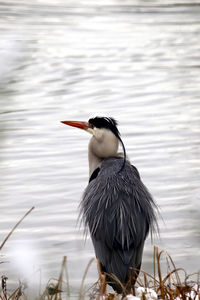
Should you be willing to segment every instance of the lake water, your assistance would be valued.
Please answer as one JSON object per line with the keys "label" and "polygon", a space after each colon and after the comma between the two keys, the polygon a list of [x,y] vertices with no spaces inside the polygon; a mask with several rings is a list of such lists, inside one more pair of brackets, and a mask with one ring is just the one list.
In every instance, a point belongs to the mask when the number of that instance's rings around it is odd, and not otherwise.
{"label": "lake water", "polygon": [[[37,282],[41,276],[43,281],[58,276],[62,259],[65,254],[68,260],[68,269],[72,296],[76,299],[82,276],[89,259],[95,256],[89,237],[85,244],[82,231],[76,225],[80,199],[88,180],[87,146],[90,136],[85,132],[62,125],[59,120],[85,120],[94,115],[112,116],[119,121],[119,127],[128,155],[132,162],[139,170],[143,180],[159,205],[164,222],[159,220],[161,239],[153,241],[161,248],[169,251],[177,267],[184,267],[189,274],[200,270],[200,1],[156,0],[151,1],[133,0],[73,0],[48,0],[26,1],[7,0],[0,2],[0,90],[1,129],[0,168],[1,173],[0,208],[0,241],[2,241],[19,219],[34,205],[34,210],[20,225],[7,242],[1,252],[1,275],[6,274],[10,280],[34,277]],[[153,245],[148,237],[144,253],[142,269],[152,274],[152,257]],[[94,264],[87,277],[88,283],[93,284],[97,277]]]}

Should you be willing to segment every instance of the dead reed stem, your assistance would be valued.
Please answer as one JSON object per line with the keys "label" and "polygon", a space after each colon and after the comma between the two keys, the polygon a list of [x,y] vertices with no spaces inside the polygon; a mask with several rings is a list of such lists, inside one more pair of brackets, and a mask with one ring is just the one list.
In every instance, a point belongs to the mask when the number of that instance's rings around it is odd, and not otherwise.
{"label": "dead reed stem", "polygon": [[79,298],[78,298],[79,300],[83,299],[83,294],[84,296],[83,290],[85,279],[87,275],[89,269],[91,265],[95,260],[95,258],[94,258],[90,259],[90,260],[85,270],[82,280],[79,294]]}
{"label": "dead reed stem", "polygon": [[24,219],[27,215],[29,215],[34,208],[35,207],[32,207],[16,224],[6,237],[0,246],[0,250],[2,249],[4,245],[7,241],[14,231]]}

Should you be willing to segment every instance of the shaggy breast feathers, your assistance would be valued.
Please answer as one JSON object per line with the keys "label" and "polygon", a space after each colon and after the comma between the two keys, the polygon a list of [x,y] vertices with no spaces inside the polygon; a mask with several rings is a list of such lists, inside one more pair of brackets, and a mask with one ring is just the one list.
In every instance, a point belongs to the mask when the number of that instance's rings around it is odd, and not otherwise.
{"label": "shaggy breast feathers", "polygon": [[96,178],[89,183],[84,193],[81,205],[81,209],[82,219],[86,227],[88,227],[92,236],[96,239],[103,239],[108,247],[117,247],[123,249],[128,249],[132,247],[136,248],[144,241],[150,229],[153,229],[156,218],[153,209],[155,205],[150,194],[141,181],[139,174],[136,168],[132,166],[127,160],[123,170],[119,174],[118,169],[123,159],[117,158],[109,158],[104,160]]}

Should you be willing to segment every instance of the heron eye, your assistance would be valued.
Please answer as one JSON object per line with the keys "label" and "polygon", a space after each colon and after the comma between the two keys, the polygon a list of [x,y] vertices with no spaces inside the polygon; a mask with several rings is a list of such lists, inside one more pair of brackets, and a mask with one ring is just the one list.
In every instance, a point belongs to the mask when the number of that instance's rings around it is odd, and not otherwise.
{"label": "heron eye", "polygon": [[94,129],[94,125],[90,123],[89,125],[89,129],[90,128]]}

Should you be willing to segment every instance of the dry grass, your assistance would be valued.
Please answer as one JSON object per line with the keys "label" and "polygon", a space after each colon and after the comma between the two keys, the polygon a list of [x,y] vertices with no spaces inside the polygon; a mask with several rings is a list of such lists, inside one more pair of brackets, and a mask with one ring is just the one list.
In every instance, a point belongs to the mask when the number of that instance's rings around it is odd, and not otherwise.
{"label": "dry grass", "polygon": [[[42,294],[37,297],[36,295],[35,300],[62,300],[63,298],[62,294],[65,290],[64,299],[69,299],[70,296],[69,283],[67,268],[67,260],[66,256],[64,256],[61,268],[60,274],[58,279],[52,278],[49,280]],[[19,285],[13,292],[9,293],[7,290],[7,281],[8,277],[2,276],[0,292],[0,299],[3,300],[28,300],[28,297],[25,292],[26,288],[22,283],[19,283]]]}
{"label": "dry grass", "polygon": [[[195,273],[188,275],[184,269],[176,267],[171,257],[167,251],[159,251],[157,246],[154,246],[153,269],[153,275],[149,274],[142,270],[140,271],[140,275],[136,281],[136,296],[144,300],[147,299],[152,299],[181,300],[179,299],[188,300],[200,300],[200,273]],[[104,279],[103,281],[100,276],[98,282],[86,293],[90,292],[90,299],[118,300],[122,298],[115,293],[106,294],[106,292],[102,293],[102,291],[106,291]],[[166,261],[164,267],[165,271],[162,271],[162,267],[164,263],[164,259]],[[123,299],[126,299],[125,294]],[[113,276],[114,280],[116,278]],[[124,291],[126,290],[124,286]]]}
{"label": "dry grass", "polygon": [[[143,300],[159,299],[174,300],[200,300],[200,274],[196,273],[188,275],[184,269],[176,267],[170,255],[165,251],[159,251],[158,247],[154,246],[153,267],[153,275],[147,273],[141,270],[136,282],[136,296]],[[85,287],[85,280],[89,269],[92,263],[96,261],[95,259],[91,259],[88,264],[83,276],[79,294],[77,298],[79,300],[83,300],[86,298],[92,300],[118,300],[123,298],[128,299],[125,294],[126,289],[113,274],[113,278],[119,282],[124,291],[124,296],[113,293],[107,293],[106,289],[107,285],[105,275],[102,275],[100,271],[100,266],[97,260],[97,267],[99,275],[99,279],[89,289]],[[70,294],[69,281],[67,267],[67,259],[65,255],[62,262],[60,274],[58,279],[53,278],[49,280],[43,292],[37,297],[34,298],[37,300],[62,300],[70,298]],[[0,293],[0,300],[28,300],[28,297],[25,292],[27,288],[20,282],[16,289],[9,293],[7,287],[7,276],[1,276]],[[4,240],[0,246],[0,251],[8,239],[17,227],[27,215],[29,215],[34,208],[32,207],[13,228]],[[163,259],[166,261],[164,265],[165,267],[165,271],[162,270],[163,263]]]}

